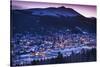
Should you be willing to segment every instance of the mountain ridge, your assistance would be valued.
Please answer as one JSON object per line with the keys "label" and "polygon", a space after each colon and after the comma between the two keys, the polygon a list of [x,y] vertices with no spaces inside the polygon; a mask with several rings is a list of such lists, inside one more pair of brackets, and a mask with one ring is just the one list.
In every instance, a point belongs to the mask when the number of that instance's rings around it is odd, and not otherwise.
{"label": "mountain ridge", "polygon": [[[25,30],[28,29],[28,30],[33,27],[33,28],[39,30],[37,29],[41,29],[41,27],[45,28],[49,28],[47,29],[52,28],[61,29],[65,27],[66,28],[71,29],[73,31],[78,31],[79,33],[80,29],[87,32],[96,32],[96,18],[93,17],[91,18],[84,17],[84,16],[78,13],[78,12],[71,8],[66,8],[62,6],[63,7],[55,8],[52,7],[48,8],[36,8],[32,9],[18,10],[11,10],[11,14],[12,20],[10,21],[15,23],[11,26],[13,26],[17,29],[19,30],[21,29]],[[27,25],[24,25],[25,24]]]}

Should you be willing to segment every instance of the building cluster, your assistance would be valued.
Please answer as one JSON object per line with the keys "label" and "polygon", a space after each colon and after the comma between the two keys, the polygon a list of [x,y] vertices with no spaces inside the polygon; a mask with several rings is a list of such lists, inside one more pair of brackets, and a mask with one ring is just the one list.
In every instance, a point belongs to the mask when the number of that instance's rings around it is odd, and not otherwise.
{"label": "building cluster", "polygon": [[73,53],[77,53],[75,54],[81,53],[84,48],[85,50],[85,51],[93,49],[91,48],[96,48],[96,38],[95,34],[67,34],[69,33],[64,34],[58,33],[57,35],[57,33],[50,35],[37,35],[39,34],[35,35],[30,33],[16,33],[11,40],[11,49],[12,63],[16,65],[17,64],[30,64],[32,61],[37,60],[44,60],[48,59],[57,58],[58,54],[59,51],[63,56],[64,57],[70,56]]}

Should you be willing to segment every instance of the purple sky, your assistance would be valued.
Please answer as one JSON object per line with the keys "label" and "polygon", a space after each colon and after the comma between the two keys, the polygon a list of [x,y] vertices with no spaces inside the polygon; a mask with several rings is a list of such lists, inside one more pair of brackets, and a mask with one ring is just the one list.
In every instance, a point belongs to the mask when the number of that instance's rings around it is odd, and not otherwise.
{"label": "purple sky", "polygon": [[87,17],[96,17],[96,6],[92,5],[86,5],[72,4],[62,4],[54,3],[50,3],[36,2],[32,2],[28,1],[30,2],[22,1],[13,1],[12,4],[12,9],[23,9],[36,8],[41,8],[54,7],[58,7],[65,6],[67,8],[72,8],[81,14]]}

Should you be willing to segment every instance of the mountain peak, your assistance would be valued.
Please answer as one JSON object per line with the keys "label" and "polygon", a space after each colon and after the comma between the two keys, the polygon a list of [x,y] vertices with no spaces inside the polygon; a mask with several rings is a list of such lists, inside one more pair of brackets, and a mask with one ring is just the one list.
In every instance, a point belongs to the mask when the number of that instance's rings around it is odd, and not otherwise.
{"label": "mountain peak", "polygon": [[62,6],[57,8],[62,9],[73,10],[73,11],[75,10],[71,8],[67,8],[64,6]]}
{"label": "mountain peak", "polygon": [[50,16],[54,16],[58,17],[62,16],[67,17],[71,17],[79,15],[81,15],[73,9],[71,8],[67,8],[63,6],[60,7],[56,8],[47,8],[36,10],[33,9],[32,12],[33,15],[38,15],[45,16],[43,15],[47,16],[46,15]]}
{"label": "mountain peak", "polygon": [[67,8],[65,6],[62,6],[58,8],[65,8],[63,9]]}

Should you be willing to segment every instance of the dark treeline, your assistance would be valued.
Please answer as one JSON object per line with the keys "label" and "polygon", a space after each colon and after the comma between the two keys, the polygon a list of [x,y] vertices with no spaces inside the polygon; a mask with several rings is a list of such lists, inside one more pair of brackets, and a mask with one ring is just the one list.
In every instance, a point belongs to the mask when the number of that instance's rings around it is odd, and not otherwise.
{"label": "dark treeline", "polygon": [[[75,54],[73,51],[72,54],[69,56],[63,57],[63,56],[59,51],[58,54],[57,58],[55,58],[44,60],[35,60],[31,62],[31,64],[20,65],[16,65],[16,66],[20,66],[33,65],[38,65],[51,64],[56,64],[61,63],[59,64],[64,63],[70,63],[79,62],[83,62],[96,61],[96,49],[94,48],[91,50],[85,50],[83,49],[81,53]],[[12,65],[12,64],[11,63],[11,65]]]}

